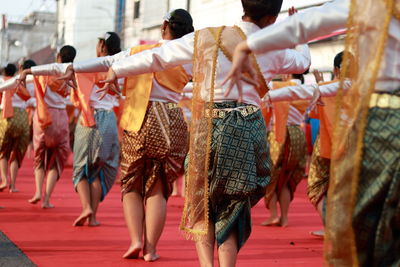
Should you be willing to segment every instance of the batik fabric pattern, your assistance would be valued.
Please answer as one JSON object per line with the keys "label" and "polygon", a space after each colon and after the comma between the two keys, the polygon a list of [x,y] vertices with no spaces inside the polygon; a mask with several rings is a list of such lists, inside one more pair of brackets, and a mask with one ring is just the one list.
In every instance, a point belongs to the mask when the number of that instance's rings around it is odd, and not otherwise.
{"label": "batik fabric pattern", "polygon": [[28,115],[25,109],[13,107],[14,114],[13,117],[0,119],[0,159],[7,158],[11,162],[17,159],[18,166],[20,167],[30,141],[30,131],[28,119]]}
{"label": "batik fabric pattern", "polygon": [[268,188],[265,197],[266,202],[270,200],[274,194],[280,195],[282,190],[286,185],[289,189],[292,200],[297,186],[305,176],[306,150],[306,142],[304,133],[300,126],[290,125],[287,129],[286,139],[284,144],[279,144],[276,140],[273,132],[269,132],[269,140],[271,148],[271,156],[273,159],[274,164],[273,169],[273,174],[271,184]]}
{"label": "batik fabric pattern", "polygon": [[45,172],[51,169],[55,168],[58,174],[58,178],[60,177],[64,168],[64,165],[67,161],[70,151],[69,134],[68,117],[65,109],[58,109],[49,107],[48,110],[50,118],[52,123],[45,128],[42,128],[38,120],[37,111],[34,115],[33,128],[34,164],[35,169],[40,168],[44,168]]}
{"label": "batik fabric pattern", "polygon": [[[271,169],[272,164],[269,155],[269,147],[267,142],[266,129],[263,117],[260,111],[245,116],[239,111],[231,111],[223,118],[213,118],[213,127],[210,157],[209,180],[209,217],[215,228],[215,235],[218,245],[224,243],[232,231],[237,232],[238,244],[239,250],[249,237],[251,232],[251,207],[254,205],[264,196],[266,188],[270,181]],[[226,102],[222,103],[214,103],[214,109],[235,108],[244,105],[234,102]]]}
{"label": "batik fabric pattern", "polygon": [[313,152],[311,158],[309,173],[307,183],[308,181],[307,188],[307,194],[310,201],[316,209],[321,200],[326,197],[328,189],[329,181],[330,163],[330,159],[321,157],[320,152],[321,154],[320,141],[320,136],[318,136],[314,146]]}
{"label": "batik fabric pattern", "polygon": [[353,227],[355,234],[355,242],[357,250],[358,262],[360,266],[400,266],[400,260],[400,164],[400,109],[392,109],[372,108],[369,111],[364,140],[363,158],[361,163],[360,178],[355,206],[353,216]]}
{"label": "batik fabric pattern", "polygon": [[172,103],[153,102],[149,102],[145,117],[141,129],[137,132],[124,130],[121,146],[121,185],[122,195],[134,191],[141,194],[144,198],[148,197],[157,181],[161,181],[163,190],[163,195],[167,199],[172,192],[172,184],[179,176],[183,175],[183,164],[188,148],[188,132],[186,123],[184,120],[182,109],[176,107],[170,108]]}
{"label": "batik fabric pattern", "polygon": [[101,201],[110,190],[114,183],[117,176],[120,152],[117,123],[115,113],[111,110],[95,109],[94,112],[95,125],[91,127],[86,127],[81,124],[81,117],[76,125],[74,149],[73,178],[73,183],[76,190],[78,184],[82,179],[86,179],[90,185],[98,178],[101,184],[102,190]]}

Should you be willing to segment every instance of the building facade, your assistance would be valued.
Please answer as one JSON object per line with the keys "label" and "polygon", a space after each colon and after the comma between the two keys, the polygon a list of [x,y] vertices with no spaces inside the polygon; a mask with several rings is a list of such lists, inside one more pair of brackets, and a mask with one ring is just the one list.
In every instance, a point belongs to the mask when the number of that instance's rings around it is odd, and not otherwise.
{"label": "building facade", "polygon": [[60,47],[63,45],[73,45],[77,50],[76,60],[83,60],[95,57],[96,53],[95,49],[98,38],[103,36],[108,31],[115,31],[116,23],[116,14],[117,0],[57,0],[57,16],[58,20],[57,37],[57,46]]}
{"label": "building facade", "polygon": [[57,20],[56,19],[56,14],[50,12],[38,11],[32,13],[23,19],[22,23],[17,23],[11,22],[7,23],[5,15],[3,17],[0,42],[0,61],[2,66],[9,62],[16,62],[22,58],[29,58],[38,53],[42,53],[43,58],[37,58],[38,62],[42,64],[52,60],[54,60],[53,48],[55,44],[55,36]]}

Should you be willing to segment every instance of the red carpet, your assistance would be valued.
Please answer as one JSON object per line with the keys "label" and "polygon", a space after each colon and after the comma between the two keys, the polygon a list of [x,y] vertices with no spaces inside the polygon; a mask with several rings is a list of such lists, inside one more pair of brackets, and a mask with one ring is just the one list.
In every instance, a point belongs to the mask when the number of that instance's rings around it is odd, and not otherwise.
{"label": "red carpet", "polygon": [[[0,206],[6,207],[0,210],[0,228],[37,266],[126,266],[130,265],[141,266],[199,266],[193,242],[184,240],[178,229],[183,202],[181,198],[170,198],[168,205],[168,216],[165,229],[158,246],[158,252],[162,259],[154,263],[146,263],[142,260],[125,260],[120,257],[128,247],[130,241],[123,217],[120,199],[119,186],[115,185],[110,193],[100,207],[98,218],[102,225],[96,228],[82,227],[78,228],[70,226],[80,211],[80,206],[78,196],[73,190],[71,179],[72,168],[66,169],[55,189],[52,201],[56,208],[49,210],[40,209],[40,204],[32,205],[27,202],[34,192],[34,186],[32,160],[25,160],[24,164],[20,171],[17,183],[18,193],[11,194],[5,191],[0,193]],[[239,254],[237,266],[322,266],[322,240],[309,235],[309,231],[321,229],[320,219],[307,199],[305,193],[305,182],[300,185],[290,210],[289,227],[283,228],[258,226],[266,218],[267,214],[261,202],[253,209],[253,231],[251,237]]]}

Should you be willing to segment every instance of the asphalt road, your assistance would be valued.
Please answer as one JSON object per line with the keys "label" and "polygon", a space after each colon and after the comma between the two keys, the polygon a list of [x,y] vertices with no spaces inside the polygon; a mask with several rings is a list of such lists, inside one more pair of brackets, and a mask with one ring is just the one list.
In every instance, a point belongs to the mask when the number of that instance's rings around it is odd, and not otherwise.
{"label": "asphalt road", "polygon": [[13,243],[12,243],[2,231],[0,231],[0,267],[32,267],[37,266],[32,262],[31,262],[25,254]]}

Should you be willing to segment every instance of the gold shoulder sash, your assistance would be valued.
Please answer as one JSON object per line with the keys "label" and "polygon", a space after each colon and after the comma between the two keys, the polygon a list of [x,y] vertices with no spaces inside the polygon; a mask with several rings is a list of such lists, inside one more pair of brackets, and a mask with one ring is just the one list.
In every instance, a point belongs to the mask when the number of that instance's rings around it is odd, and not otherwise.
{"label": "gold shoulder sash", "polygon": [[[390,22],[394,17],[398,18],[399,0],[352,0],[350,7],[344,56],[341,71],[341,84],[337,97],[337,108],[333,138],[331,163],[326,224],[325,246],[324,253],[328,265],[339,266],[358,266],[358,260],[352,221],[358,188],[363,147],[364,135],[371,95],[374,91],[377,78],[382,63],[387,40]],[[344,96],[343,87],[344,80],[349,78],[353,85]]]}
{"label": "gold shoulder sash", "polygon": [[[186,174],[186,189],[184,209],[180,227],[186,234],[188,238],[199,240],[207,235],[209,219],[208,214],[208,176],[210,149],[212,138],[212,116],[205,117],[205,109],[213,109],[215,83],[218,52],[220,48],[221,35],[225,27],[219,27],[217,28],[208,28],[194,32],[194,38],[193,69],[193,82],[192,113],[188,168]],[[202,91],[208,92],[208,94],[202,96]]]}
{"label": "gold shoulder sash", "polygon": [[[221,40],[219,43],[219,48],[228,60],[232,62],[233,56],[234,51],[237,45],[242,41],[246,40],[247,38],[246,34],[237,26],[231,27],[225,27],[222,33]],[[265,96],[269,89],[267,84],[261,71],[256,57],[254,53],[251,53],[250,56],[251,63],[255,71],[256,70],[259,87],[256,88],[257,91],[260,97],[261,98]],[[208,30],[213,32],[214,39],[216,36],[215,31],[219,28],[208,28]]]}
{"label": "gold shoulder sash", "polygon": [[[155,73],[148,73],[132,76],[125,79],[125,83],[123,93],[126,96],[123,114],[122,115],[120,124],[123,129],[136,132],[140,130],[145,116],[150,97],[153,79],[156,79],[161,86],[175,92],[182,92],[184,87],[190,79],[181,65],[167,70]],[[144,45],[133,47],[131,50],[131,55],[162,45],[160,44],[154,44],[152,45]]]}

